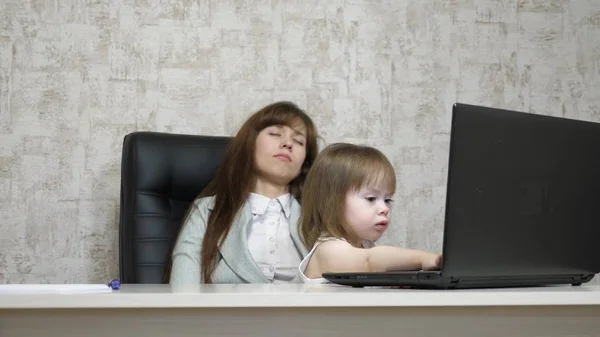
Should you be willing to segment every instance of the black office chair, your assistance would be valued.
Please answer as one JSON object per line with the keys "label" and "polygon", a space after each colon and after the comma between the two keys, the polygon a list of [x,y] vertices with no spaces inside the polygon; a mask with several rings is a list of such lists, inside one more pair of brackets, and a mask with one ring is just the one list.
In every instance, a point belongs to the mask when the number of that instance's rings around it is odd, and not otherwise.
{"label": "black office chair", "polygon": [[166,265],[183,217],[190,204],[213,177],[223,159],[231,137],[203,136],[150,132],[135,132],[125,136],[122,150],[119,237],[120,282],[125,283],[163,283]]}

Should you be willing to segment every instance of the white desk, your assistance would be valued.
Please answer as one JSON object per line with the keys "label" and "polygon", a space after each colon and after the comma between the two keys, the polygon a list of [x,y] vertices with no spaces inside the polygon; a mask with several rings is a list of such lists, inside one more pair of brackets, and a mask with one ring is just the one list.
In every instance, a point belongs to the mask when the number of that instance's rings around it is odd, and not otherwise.
{"label": "white desk", "polygon": [[362,337],[403,336],[462,336],[566,336],[577,337],[600,336],[600,286],[594,285],[534,288],[447,291],[359,288],[353,288],[330,285],[208,285],[193,287],[172,288],[167,285],[124,285],[121,290],[108,294],[64,295],[0,295],[0,337],[65,336],[192,336],[197,337],[220,336],[358,336]]}

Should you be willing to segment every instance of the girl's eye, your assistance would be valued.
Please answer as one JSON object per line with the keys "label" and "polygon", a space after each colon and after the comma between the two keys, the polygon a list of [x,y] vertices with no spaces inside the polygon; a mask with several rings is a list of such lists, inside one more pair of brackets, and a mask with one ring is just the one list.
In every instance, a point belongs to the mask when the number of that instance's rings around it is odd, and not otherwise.
{"label": "girl's eye", "polygon": [[370,202],[374,202],[376,201],[376,197],[367,197],[366,200]]}
{"label": "girl's eye", "polygon": [[395,200],[392,199],[387,199],[384,201],[388,204],[394,203],[392,202]]}
{"label": "girl's eye", "polygon": [[294,141],[301,146],[304,146],[304,143],[302,141],[296,140]]}
{"label": "girl's eye", "polygon": [[270,131],[269,135],[276,136],[280,136],[280,134],[279,133],[271,132]]}

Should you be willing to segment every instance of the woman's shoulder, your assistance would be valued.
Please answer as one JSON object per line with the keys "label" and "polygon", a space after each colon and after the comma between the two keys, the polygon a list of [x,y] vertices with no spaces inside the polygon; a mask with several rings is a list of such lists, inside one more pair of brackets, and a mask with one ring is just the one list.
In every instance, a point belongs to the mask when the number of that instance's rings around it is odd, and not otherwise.
{"label": "woman's shoulder", "polygon": [[213,196],[205,196],[207,197],[202,197],[196,198],[193,202],[193,204],[196,208],[201,209],[211,209],[214,207],[214,203],[215,197]]}
{"label": "woman's shoulder", "polygon": [[204,227],[210,211],[213,207],[214,203],[214,196],[210,196],[206,197],[197,198],[192,202],[187,212],[188,212],[184,222],[188,226],[197,226]]}

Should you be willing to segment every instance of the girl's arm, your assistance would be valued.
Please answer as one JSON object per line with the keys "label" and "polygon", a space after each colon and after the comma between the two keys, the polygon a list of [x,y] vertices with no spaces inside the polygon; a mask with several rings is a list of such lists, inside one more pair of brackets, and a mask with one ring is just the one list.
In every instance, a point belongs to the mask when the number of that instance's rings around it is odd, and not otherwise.
{"label": "girl's arm", "polygon": [[391,246],[379,246],[367,249],[356,248],[344,241],[338,240],[331,240],[322,243],[318,246],[307,267],[307,276],[312,278],[321,277],[321,273],[334,272],[378,272],[408,270],[434,270],[439,269],[441,262],[441,255],[419,250],[414,250]]}

